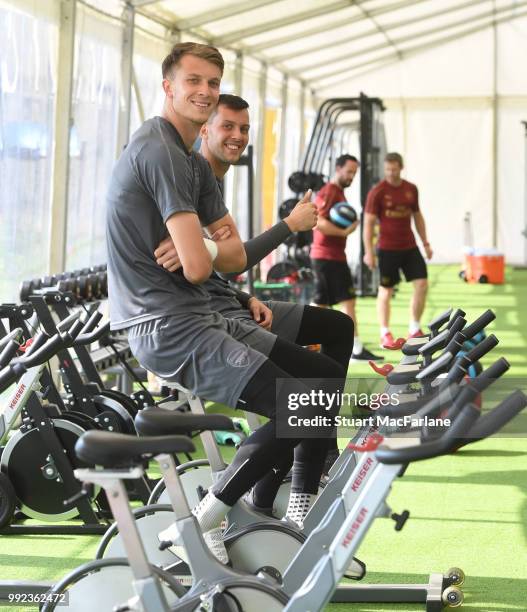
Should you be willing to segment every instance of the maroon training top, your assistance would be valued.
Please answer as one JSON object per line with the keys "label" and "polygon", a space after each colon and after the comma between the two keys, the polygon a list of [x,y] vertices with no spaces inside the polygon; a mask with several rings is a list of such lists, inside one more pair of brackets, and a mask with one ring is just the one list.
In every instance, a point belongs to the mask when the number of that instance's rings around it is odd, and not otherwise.
{"label": "maroon training top", "polygon": [[378,247],[384,250],[404,250],[413,248],[417,246],[411,225],[411,220],[414,213],[419,211],[418,190],[415,185],[405,180],[397,187],[389,184],[386,180],[382,180],[370,190],[367,199],[365,212],[378,216],[380,227],[380,233]]}
{"label": "maroon training top", "polygon": [[[313,231],[313,239],[310,252],[311,259],[312,258],[347,262],[345,251],[346,243],[346,237],[332,236],[327,236],[315,228]],[[329,182],[320,189],[317,194],[315,200],[319,215],[329,219],[329,213],[332,207],[337,203],[346,201],[344,193],[340,187],[333,183]]]}

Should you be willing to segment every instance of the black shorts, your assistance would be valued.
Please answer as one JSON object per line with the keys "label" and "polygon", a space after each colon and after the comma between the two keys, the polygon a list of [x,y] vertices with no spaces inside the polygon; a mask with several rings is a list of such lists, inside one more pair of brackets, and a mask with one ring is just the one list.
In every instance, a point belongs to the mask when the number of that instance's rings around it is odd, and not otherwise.
{"label": "black shorts", "polygon": [[380,285],[387,288],[393,287],[401,281],[400,270],[403,271],[406,281],[410,281],[418,279],[427,279],[427,268],[424,260],[418,247],[406,250],[385,250],[377,249],[380,278]]}
{"label": "black shorts", "polygon": [[313,300],[315,304],[332,306],[339,303],[356,297],[356,295],[350,270],[346,262],[332,260],[316,259],[311,259],[312,265],[315,276],[315,294]]}

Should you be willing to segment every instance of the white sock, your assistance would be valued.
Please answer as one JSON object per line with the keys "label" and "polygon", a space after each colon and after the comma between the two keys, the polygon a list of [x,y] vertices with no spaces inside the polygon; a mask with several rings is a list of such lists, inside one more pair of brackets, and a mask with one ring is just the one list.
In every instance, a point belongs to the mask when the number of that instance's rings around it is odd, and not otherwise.
{"label": "white sock", "polygon": [[291,492],[286,513],[286,517],[294,522],[301,527],[306,516],[310,508],[318,496],[315,494],[299,493]]}
{"label": "white sock", "polygon": [[355,336],[354,339],[354,344],[352,354],[358,354],[362,352],[363,348],[363,344],[359,336]]}
{"label": "white sock", "polygon": [[381,327],[380,330],[381,337],[385,336],[390,331],[388,327]]}
{"label": "white sock", "polygon": [[420,330],[420,323],[421,322],[413,320],[415,321],[410,321],[409,328],[409,330],[411,334],[415,333]]}
{"label": "white sock", "polygon": [[200,526],[203,532],[220,527],[221,524],[230,508],[230,507],[217,498],[209,491],[205,496],[195,507],[192,512],[197,519]]}

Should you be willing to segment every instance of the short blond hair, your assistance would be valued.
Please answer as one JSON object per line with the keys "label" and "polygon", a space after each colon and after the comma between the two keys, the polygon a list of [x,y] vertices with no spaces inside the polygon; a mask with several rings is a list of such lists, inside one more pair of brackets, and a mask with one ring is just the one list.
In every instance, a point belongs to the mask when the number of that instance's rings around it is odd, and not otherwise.
{"label": "short blond hair", "polygon": [[402,155],[396,152],[390,152],[385,155],[384,161],[390,163],[398,163],[401,168],[405,167],[404,166],[403,159]]}
{"label": "short blond hair", "polygon": [[220,69],[222,76],[224,69],[224,61],[222,56],[218,49],[212,46],[193,42],[186,42],[184,43],[178,43],[173,46],[170,52],[165,58],[162,63],[162,74],[163,78],[168,78],[171,76],[173,69],[177,66],[184,55],[192,55],[216,65]]}

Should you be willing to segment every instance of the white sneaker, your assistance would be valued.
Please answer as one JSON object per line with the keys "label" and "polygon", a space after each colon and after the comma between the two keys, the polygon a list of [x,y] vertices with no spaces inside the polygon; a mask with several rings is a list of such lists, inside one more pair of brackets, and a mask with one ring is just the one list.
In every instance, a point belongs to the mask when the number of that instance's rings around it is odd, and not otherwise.
{"label": "white sneaker", "polygon": [[[158,538],[161,543],[166,542],[172,543],[168,547],[169,551],[188,565],[188,555],[186,549],[181,541],[179,532],[175,523],[168,528],[158,534]],[[212,554],[223,564],[227,564],[229,560],[225,545],[223,539],[221,526],[203,533],[204,540]]]}
{"label": "white sneaker", "polygon": [[223,533],[221,527],[219,527],[203,533],[203,537],[212,554],[223,564],[227,564],[229,560],[228,554],[223,539]]}

